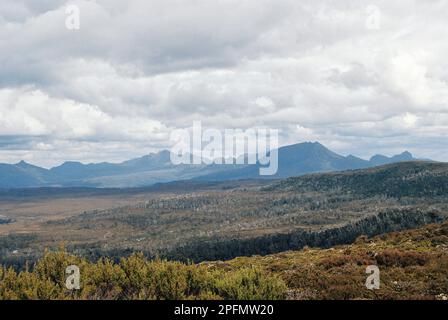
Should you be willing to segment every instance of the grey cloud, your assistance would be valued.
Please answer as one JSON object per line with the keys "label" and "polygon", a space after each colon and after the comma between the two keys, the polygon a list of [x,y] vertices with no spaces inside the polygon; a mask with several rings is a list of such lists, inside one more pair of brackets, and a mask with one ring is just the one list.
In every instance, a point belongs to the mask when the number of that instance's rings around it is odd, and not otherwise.
{"label": "grey cloud", "polygon": [[342,71],[338,69],[334,69],[330,70],[330,75],[327,79],[335,83],[344,85],[350,89],[356,89],[362,87],[367,87],[376,85],[378,80],[376,75],[370,72],[362,64],[354,63],[349,66],[348,70]]}
{"label": "grey cloud", "polygon": [[38,141],[42,141],[45,137],[38,136],[36,137],[24,135],[25,136],[17,135],[0,135],[0,149],[17,150],[21,150],[32,149],[34,144]]}
{"label": "grey cloud", "polygon": [[[0,5],[0,109],[1,161],[22,156],[40,161],[49,156],[44,149],[51,148],[54,159],[63,159],[65,154],[72,159],[99,160],[120,159],[120,148],[128,154],[146,153],[146,149],[163,147],[171,129],[191,126],[193,120],[202,120],[205,125],[220,128],[264,125],[283,129],[285,141],[320,140],[339,151],[357,154],[386,151],[409,147],[414,152],[430,153],[426,143],[438,150],[446,149],[446,142],[436,140],[445,135],[448,107],[446,20],[448,5],[446,1],[357,1],[353,0],[257,1],[167,1],[121,0],[71,1],[81,7],[81,30],[74,32],[64,28],[66,1],[4,1]],[[381,15],[381,23],[376,31],[366,28],[368,5],[376,5]],[[21,147],[28,152],[10,154],[7,150]],[[448,159],[446,151],[439,151],[435,156]],[[293,132],[298,124],[304,128],[299,135]],[[12,136],[30,137],[21,139]]]}

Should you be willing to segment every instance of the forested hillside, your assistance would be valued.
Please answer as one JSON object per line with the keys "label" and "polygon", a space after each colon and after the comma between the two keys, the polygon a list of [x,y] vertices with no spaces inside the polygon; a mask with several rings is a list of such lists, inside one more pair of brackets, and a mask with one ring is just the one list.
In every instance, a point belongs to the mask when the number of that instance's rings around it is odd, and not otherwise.
{"label": "forested hillside", "polygon": [[309,175],[300,177],[289,178],[267,188],[268,190],[277,191],[281,190],[298,191],[302,192],[307,191],[337,191],[355,195],[362,197],[370,197],[379,195],[396,198],[407,197],[423,197],[446,196],[448,193],[448,164],[444,163],[414,161],[382,166],[369,169]]}

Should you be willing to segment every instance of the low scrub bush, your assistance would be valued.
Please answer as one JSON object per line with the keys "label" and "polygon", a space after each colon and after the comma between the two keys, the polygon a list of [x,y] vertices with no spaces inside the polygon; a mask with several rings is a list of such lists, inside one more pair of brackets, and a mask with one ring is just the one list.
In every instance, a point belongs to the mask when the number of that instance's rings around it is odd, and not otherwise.
{"label": "low scrub bush", "polygon": [[[64,251],[57,252],[46,252],[30,271],[26,270],[18,273],[11,268],[0,267],[0,299],[14,300],[19,299],[112,299],[116,300],[137,299],[155,299],[164,300],[179,299],[183,300],[188,299],[281,299],[285,297],[286,286],[281,279],[257,268],[246,268],[227,270],[212,268],[202,265],[187,264],[156,259],[149,261],[141,254],[135,254],[116,263],[108,259],[101,259],[95,264],[69,254]],[[68,290],[65,285],[66,277],[66,268],[71,265],[77,265],[80,269],[81,290]]]}

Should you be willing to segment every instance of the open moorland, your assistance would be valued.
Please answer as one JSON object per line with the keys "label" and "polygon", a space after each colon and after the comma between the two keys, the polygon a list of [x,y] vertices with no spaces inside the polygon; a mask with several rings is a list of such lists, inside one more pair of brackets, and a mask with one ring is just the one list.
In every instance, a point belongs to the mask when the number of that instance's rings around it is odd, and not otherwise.
{"label": "open moorland", "polygon": [[0,226],[0,256],[3,263],[22,267],[26,260],[33,261],[41,256],[45,248],[56,248],[63,244],[70,251],[93,260],[106,256],[117,259],[139,250],[149,257],[157,256],[180,260],[202,261],[272,253],[309,246],[325,248],[354,241],[360,235],[372,236],[388,232],[419,227],[429,223],[442,222],[448,215],[448,164],[428,162],[407,162],[368,169],[309,175],[272,182],[244,181],[213,183],[200,183],[188,182],[157,186],[145,189],[116,189],[97,191],[101,194],[78,190],[75,197],[73,193],[48,195],[48,190],[38,199],[22,194],[4,194],[1,206],[1,215],[12,220]]}
{"label": "open moorland", "polygon": [[[290,251],[264,256],[241,257],[228,261],[218,261],[193,264],[159,260],[148,261],[141,253],[114,262],[104,258],[94,263],[62,251],[46,253],[37,263],[32,270],[17,272],[12,269],[0,268],[0,299],[190,299],[228,299],[232,300],[263,299],[415,299],[448,300],[448,223],[430,225],[417,229],[386,234],[372,238],[360,237],[352,244],[326,249],[306,248],[299,251]],[[80,267],[80,290],[67,290],[65,286],[65,267],[74,264]],[[377,265],[380,271],[380,285],[378,290],[368,290],[365,285],[367,276],[365,268],[369,265]]]}

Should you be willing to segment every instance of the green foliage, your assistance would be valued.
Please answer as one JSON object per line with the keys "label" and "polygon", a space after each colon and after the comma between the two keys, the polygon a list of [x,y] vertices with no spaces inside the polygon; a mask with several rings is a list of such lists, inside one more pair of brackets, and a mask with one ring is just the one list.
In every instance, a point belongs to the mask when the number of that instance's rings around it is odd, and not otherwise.
{"label": "green foliage", "polygon": [[236,300],[248,300],[277,299],[285,297],[286,287],[282,280],[272,275],[267,278],[265,274],[259,270],[252,268],[248,269],[242,269],[229,275],[228,277],[222,278],[217,281],[220,296],[224,297],[225,299]]}
{"label": "green foliage", "polygon": [[[102,259],[95,263],[91,263],[86,260],[75,257],[62,250],[55,252],[46,252],[43,257],[37,262],[32,271],[24,271],[17,273],[12,269],[0,268],[0,299],[105,299],[161,299],[174,300],[197,299],[280,299],[285,297],[286,285],[277,277],[253,268],[244,268],[232,270],[218,270],[202,265],[185,264],[178,262],[163,261],[158,259],[150,261],[141,254],[134,254],[128,258],[124,258],[117,264],[108,259]],[[81,278],[81,289],[71,291],[65,288],[66,273],[66,267],[74,264],[80,268]]]}

